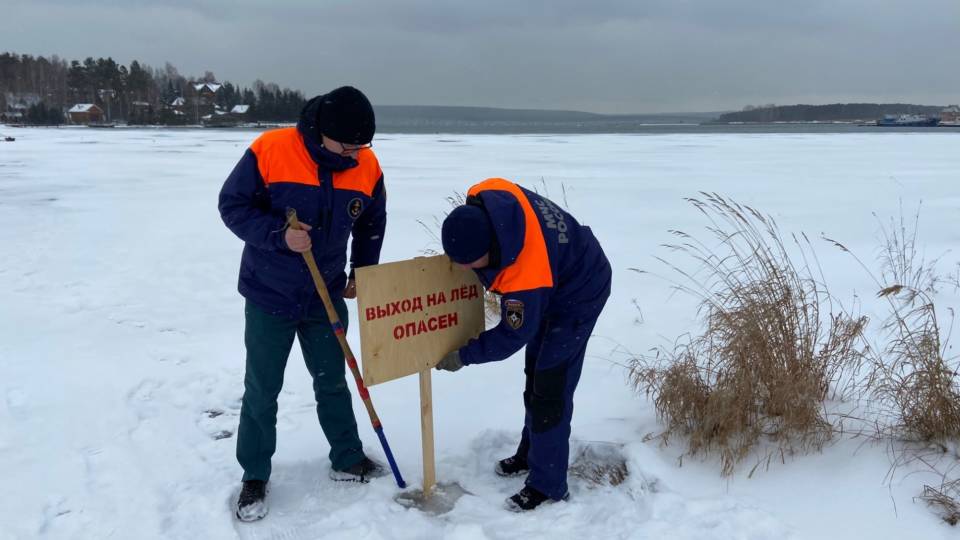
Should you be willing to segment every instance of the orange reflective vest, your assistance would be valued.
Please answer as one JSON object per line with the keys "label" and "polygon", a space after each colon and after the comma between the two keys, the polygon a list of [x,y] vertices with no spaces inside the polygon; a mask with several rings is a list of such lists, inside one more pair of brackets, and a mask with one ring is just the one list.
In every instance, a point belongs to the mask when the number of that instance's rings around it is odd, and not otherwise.
{"label": "orange reflective vest", "polygon": [[[251,150],[257,157],[258,168],[266,186],[278,183],[295,183],[313,186],[320,186],[317,165],[309,154],[296,127],[267,131],[251,145]],[[333,171],[333,188],[359,191],[370,197],[382,173],[379,164],[371,149],[363,148],[357,155],[358,166],[342,171]]]}
{"label": "orange reflective vest", "polygon": [[490,178],[471,187],[468,192],[468,196],[476,196],[483,191],[496,190],[508,192],[515,198],[522,208],[524,216],[524,236],[522,249],[514,262],[501,270],[491,285],[490,289],[500,294],[540,288],[552,288],[555,284],[542,228],[529,200],[519,186],[503,178]]}

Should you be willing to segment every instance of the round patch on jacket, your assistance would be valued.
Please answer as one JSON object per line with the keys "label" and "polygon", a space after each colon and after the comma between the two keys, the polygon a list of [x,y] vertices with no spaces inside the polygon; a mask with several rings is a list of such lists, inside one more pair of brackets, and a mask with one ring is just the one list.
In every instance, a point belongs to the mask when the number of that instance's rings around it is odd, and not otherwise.
{"label": "round patch on jacket", "polygon": [[522,301],[511,299],[505,300],[506,320],[510,327],[515,330],[519,329],[523,325],[524,315],[524,305]]}
{"label": "round patch on jacket", "polygon": [[359,198],[354,198],[349,202],[347,207],[348,213],[352,219],[357,219],[363,211],[363,201]]}

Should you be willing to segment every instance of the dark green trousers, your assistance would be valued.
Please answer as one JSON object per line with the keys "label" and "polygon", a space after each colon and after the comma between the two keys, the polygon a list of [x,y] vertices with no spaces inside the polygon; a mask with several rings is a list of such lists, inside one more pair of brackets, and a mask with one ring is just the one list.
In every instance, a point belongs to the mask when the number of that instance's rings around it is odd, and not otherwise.
{"label": "dark green trousers", "polygon": [[[282,387],[285,368],[295,335],[299,341],[308,371],[312,377],[319,422],[330,445],[329,456],[333,469],[344,470],[361,461],[364,455],[351,402],[351,395],[345,379],[345,359],[337,339],[333,332],[322,304],[318,302],[306,317],[298,320],[271,314],[248,301],[245,307],[245,323],[246,367],[240,421],[237,438],[237,458],[244,471],[243,480],[257,479],[267,481],[271,473],[271,460],[276,448],[277,399]],[[346,306],[343,298],[336,298],[333,303],[345,328],[348,320]]]}

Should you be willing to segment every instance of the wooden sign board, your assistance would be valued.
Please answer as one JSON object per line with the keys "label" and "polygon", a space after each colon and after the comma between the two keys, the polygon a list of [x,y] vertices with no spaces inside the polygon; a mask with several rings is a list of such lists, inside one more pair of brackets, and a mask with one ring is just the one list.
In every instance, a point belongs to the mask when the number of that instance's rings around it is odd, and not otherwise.
{"label": "wooden sign board", "polygon": [[440,255],[360,268],[356,269],[357,299],[359,312],[363,377],[366,387],[432,369],[445,354],[460,347],[484,330],[483,288],[474,273],[455,265],[444,255]]}

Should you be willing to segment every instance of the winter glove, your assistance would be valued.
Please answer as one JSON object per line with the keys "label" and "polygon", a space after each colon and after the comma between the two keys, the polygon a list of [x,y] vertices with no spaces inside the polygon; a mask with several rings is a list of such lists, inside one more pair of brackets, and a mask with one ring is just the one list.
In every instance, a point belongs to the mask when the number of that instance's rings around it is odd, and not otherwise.
{"label": "winter glove", "polygon": [[350,279],[349,278],[342,295],[344,299],[356,299],[357,293],[356,287],[356,283],[354,279]]}
{"label": "winter glove", "polygon": [[436,366],[436,370],[444,370],[454,372],[462,368],[463,364],[460,359],[459,350],[455,350],[445,355]]}

